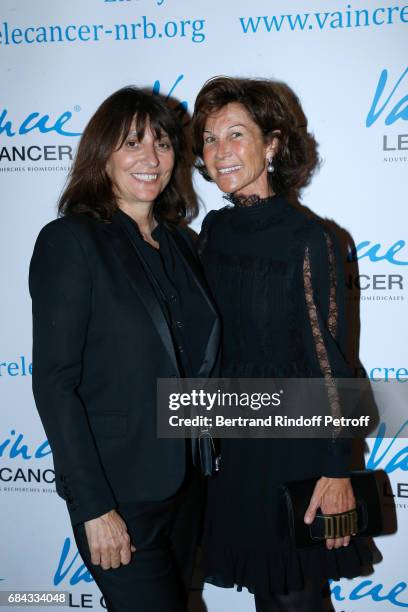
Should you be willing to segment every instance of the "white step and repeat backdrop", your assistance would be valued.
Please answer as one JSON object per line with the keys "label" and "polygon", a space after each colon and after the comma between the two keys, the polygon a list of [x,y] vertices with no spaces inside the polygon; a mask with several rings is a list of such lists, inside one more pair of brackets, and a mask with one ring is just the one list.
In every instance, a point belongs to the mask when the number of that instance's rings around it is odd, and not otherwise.
{"label": "white step and repeat backdrop", "polygon": [[[1,324],[0,369],[0,589],[61,589],[70,591],[70,607],[101,610],[100,595],[78,556],[64,503],[55,495],[51,454],[31,396],[31,308],[27,286],[28,265],[37,232],[56,215],[55,203],[65,180],[79,136],[91,114],[107,95],[126,84],[144,85],[177,98],[190,111],[202,82],[216,74],[261,76],[284,80],[298,93],[320,146],[323,165],[302,199],[315,213],[333,220],[351,236],[357,248],[360,277],[361,362],[374,382],[376,378],[397,378],[401,385],[408,381],[407,304],[408,271],[407,213],[408,125],[408,3],[399,1],[259,0],[85,0],[2,0],[0,6],[0,51],[1,65],[0,126],[1,233],[0,248]],[[366,459],[369,467],[386,470],[392,485],[383,491],[384,504],[396,503],[398,534],[376,539],[384,558],[372,575],[331,584],[333,607],[338,612],[389,612],[408,607],[408,474],[407,424],[395,438],[388,438],[386,430],[369,443]],[[251,595],[207,586],[204,595],[209,612],[254,610]],[[197,176],[194,181],[203,206],[192,228],[199,230],[204,211],[224,205],[216,189]],[[358,279],[350,266],[348,299],[354,301]]]}

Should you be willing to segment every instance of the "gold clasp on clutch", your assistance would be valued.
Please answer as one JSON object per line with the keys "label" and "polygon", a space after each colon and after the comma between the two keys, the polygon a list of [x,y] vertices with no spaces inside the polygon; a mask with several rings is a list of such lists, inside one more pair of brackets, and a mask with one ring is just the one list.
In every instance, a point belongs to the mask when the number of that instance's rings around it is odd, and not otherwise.
{"label": "gold clasp on clutch", "polygon": [[325,530],[325,539],[334,539],[356,534],[358,530],[358,518],[357,511],[354,509],[347,512],[334,515],[323,515]]}

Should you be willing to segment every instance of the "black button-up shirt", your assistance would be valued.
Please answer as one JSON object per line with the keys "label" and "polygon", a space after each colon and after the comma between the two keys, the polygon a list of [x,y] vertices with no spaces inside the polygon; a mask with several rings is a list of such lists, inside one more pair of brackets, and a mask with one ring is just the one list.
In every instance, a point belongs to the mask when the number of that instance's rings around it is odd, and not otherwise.
{"label": "black button-up shirt", "polygon": [[160,244],[160,250],[156,249],[144,240],[135,221],[123,211],[119,210],[120,219],[135,242],[143,259],[144,265],[168,322],[172,335],[181,374],[186,377],[193,377],[197,376],[204,354],[208,338],[204,336],[203,329],[209,329],[202,323],[209,315],[208,305],[194,278],[191,270],[185,262],[164,223],[160,222],[152,233],[152,238]]}

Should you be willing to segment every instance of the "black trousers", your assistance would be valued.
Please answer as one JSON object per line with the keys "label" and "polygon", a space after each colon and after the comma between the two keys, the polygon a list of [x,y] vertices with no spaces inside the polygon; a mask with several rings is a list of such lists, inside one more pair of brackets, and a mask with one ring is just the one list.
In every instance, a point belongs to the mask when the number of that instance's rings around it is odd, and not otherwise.
{"label": "black trousers", "polygon": [[93,577],[104,597],[108,612],[185,612],[187,608],[188,589],[190,588],[201,524],[204,498],[204,481],[197,473],[192,472],[176,495],[164,501],[140,503],[131,506],[119,505],[118,511],[125,520],[131,539],[136,549],[129,564],[115,569],[105,570],[91,563],[88,544],[83,523],[73,528],[78,549],[86,566]]}
{"label": "black trousers", "polygon": [[328,585],[320,587],[316,585],[308,585],[303,590],[291,592],[285,595],[276,595],[266,598],[255,595],[255,600],[256,612],[324,612],[328,609],[325,604],[325,598],[329,592]]}

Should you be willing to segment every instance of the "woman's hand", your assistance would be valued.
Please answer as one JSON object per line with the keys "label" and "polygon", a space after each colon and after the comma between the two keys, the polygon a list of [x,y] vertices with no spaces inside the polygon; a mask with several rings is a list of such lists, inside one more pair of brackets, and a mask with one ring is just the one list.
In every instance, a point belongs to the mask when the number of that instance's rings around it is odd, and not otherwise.
{"label": "woman's hand", "polygon": [[84,524],[91,556],[91,562],[95,565],[101,565],[103,569],[118,568],[121,564],[125,565],[129,563],[131,559],[131,553],[137,549],[131,543],[125,522],[115,510],[112,510],[107,513],[97,518],[85,522]]}
{"label": "woman's hand", "polygon": [[[311,524],[315,517],[317,509],[320,508],[323,514],[333,514],[345,512],[355,508],[356,504],[350,480],[350,478],[335,478],[321,477],[317,482],[308,508],[304,517],[305,524]],[[350,536],[334,539],[329,539],[325,542],[328,549],[337,548],[348,545],[350,541]]]}

